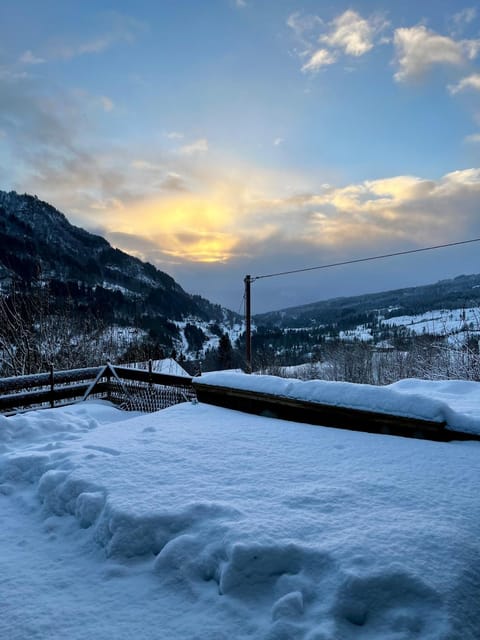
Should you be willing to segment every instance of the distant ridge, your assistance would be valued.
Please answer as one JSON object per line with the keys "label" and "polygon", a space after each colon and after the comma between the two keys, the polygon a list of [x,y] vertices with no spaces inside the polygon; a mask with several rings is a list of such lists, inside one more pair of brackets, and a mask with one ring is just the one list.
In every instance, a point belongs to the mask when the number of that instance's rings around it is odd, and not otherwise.
{"label": "distant ridge", "polygon": [[460,275],[452,279],[441,280],[433,284],[392,290],[377,293],[335,298],[256,315],[255,319],[256,325],[262,325],[284,327],[304,327],[335,324],[340,320],[353,326],[365,314],[378,311],[386,318],[393,316],[420,314],[434,309],[455,309],[472,306],[480,306],[480,273],[470,275]]}

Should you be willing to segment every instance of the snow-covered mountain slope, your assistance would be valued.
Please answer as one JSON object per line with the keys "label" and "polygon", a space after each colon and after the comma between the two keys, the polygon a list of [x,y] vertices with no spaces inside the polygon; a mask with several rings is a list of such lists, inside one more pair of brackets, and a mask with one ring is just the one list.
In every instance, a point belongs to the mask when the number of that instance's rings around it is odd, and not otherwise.
{"label": "snow-covered mountain slope", "polygon": [[0,191],[0,284],[4,289],[14,280],[28,283],[38,280],[58,282],[54,288],[55,295],[81,301],[82,306],[92,304],[93,290],[101,293],[104,299],[103,304],[109,310],[121,309],[124,316],[138,316],[139,304],[143,314],[162,315],[170,319],[182,319],[188,315],[210,321],[222,321],[225,315],[232,318],[234,314],[198,296],[187,294],[172,277],[153,266],[112,247],[105,239],[72,225],[63,214],[47,203],[27,194]]}

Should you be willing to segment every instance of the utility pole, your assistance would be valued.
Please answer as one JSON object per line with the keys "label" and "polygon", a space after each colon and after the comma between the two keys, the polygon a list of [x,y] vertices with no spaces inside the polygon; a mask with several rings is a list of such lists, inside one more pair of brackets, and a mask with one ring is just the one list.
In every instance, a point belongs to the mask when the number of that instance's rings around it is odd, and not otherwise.
{"label": "utility pole", "polygon": [[244,279],[245,287],[245,313],[246,335],[246,373],[252,373],[252,355],[251,332],[251,285],[252,279],[250,275],[246,275]]}

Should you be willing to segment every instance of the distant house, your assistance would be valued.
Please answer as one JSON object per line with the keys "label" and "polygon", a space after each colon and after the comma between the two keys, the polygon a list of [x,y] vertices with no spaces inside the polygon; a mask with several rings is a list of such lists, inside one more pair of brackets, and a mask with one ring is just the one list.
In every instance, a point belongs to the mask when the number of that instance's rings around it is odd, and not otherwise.
{"label": "distant house", "polygon": [[[152,360],[152,371],[159,373],[185,377],[191,377],[173,358],[164,358],[166,359]],[[121,366],[124,366],[148,370],[149,364],[147,360],[143,362],[126,363]]]}

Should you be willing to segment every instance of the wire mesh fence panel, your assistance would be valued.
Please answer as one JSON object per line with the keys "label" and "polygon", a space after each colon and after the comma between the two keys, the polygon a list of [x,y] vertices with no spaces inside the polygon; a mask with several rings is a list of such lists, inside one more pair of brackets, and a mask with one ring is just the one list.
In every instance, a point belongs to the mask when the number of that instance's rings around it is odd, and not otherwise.
{"label": "wire mesh fence panel", "polygon": [[192,401],[196,401],[196,394],[192,386],[171,386],[133,381],[127,382],[112,378],[110,382],[109,391],[109,399],[114,403],[119,405],[121,409],[128,411],[153,412],[184,402]]}

